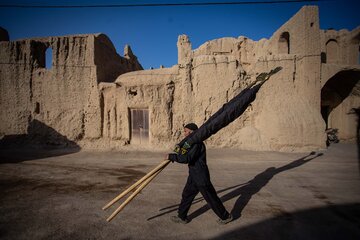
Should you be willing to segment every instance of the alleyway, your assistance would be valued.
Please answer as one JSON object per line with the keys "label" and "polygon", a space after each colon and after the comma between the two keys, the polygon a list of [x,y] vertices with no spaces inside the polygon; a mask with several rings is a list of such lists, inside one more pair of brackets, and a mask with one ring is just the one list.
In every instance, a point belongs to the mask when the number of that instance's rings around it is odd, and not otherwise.
{"label": "alleyway", "polygon": [[356,145],[351,143],[339,143],[311,155],[304,153],[256,152],[225,149],[208,149],[208,161],[213,183],[227,209],[233,213],[236,220],[222,227],[216,223],[216,216],[206,205],[199,194],[190,211],[191,222],[186,225],[178,225],[171,222],[169,217],[175,213],[187,175],[187,166],[174,163],[169,165],[161,174],[109,224],[105,220],[115,208],[104,211],[100,208],[160,162],[165,152],[128,151],[114,152],[98,152],[82,151],[73,153],[56,150],[36,152],[32,150],[0,150],[0,239],[174,239],[340,239],[360,239],[360,177]]}

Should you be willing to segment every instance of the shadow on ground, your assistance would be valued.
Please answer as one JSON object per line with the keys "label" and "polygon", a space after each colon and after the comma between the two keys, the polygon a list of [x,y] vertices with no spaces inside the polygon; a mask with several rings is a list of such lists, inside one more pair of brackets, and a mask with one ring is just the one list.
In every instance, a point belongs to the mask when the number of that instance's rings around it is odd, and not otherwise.
{"label": "shadow on ground", "polygon": [[37,120],[32,120],[29,125],[27,130],[28,134],[8,135],[3,136],[0,140],[0,164],[5,163],[16,163],[25,161],[69,154],[77,152],[81,149],[74,141],[70,140],[65,136],[56,131],[56,130]]}
{"label": "shadow on ground", "polygon": [[[232,191],[226,194],[220,198],[223,203],[232,199],[238,197],[231,212],[235,220],[240,218],[242,211],[249,202],[253,195],[254,195],[262,189],[276,174],[298,167],[324,154],[312,152],[311,153],[301,158],[291,162],[283,166],[277,168],[271,167],[262,172],[257,175],[251,180],[245,183],[240,184],[217,191],[218,194],[233,189]],[[210,209],[207,203],[205,205],[191,213],[188,217],[190,221],[195,218],[198,217]],[[151,220],[169,213],[177,211],[179,205],[173,205],[171,206],[165,207],[159,210],[162,211],[167,210],[167,211],[151,217],[146,220]],[[195,199],[192,204],[203,201],[202,197]]]}
{"label": "shadow on ground", "polygon": [[326,207],[310,209],[292,213],[288,213],[250,225],[251,226],[242,227],[220,235],[211,239],[250,239],[254,240],[261,239],[269,239],[284,240],[295,239],[340,240],[347,240],[360,239],[360,203],[353,203],[355,204],[337,205],[330,205]]}

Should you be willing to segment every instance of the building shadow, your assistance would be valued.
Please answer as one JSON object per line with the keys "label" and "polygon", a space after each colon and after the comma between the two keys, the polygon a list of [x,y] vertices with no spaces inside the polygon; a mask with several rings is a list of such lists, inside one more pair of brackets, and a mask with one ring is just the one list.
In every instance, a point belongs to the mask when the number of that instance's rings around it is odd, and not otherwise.
{"label": "building shadow", "polygon": [[27,134],[11,135],[5,135],[0,141],[0,164],[7,163],[16,163],[25,161],[69,154],[77,152],[81,149],[79,145],[58,132],[56,130],[37,120],[32,120],[29,124],[27,131]]}
{"label": "building shadow", "polygon": [[297,212],[281,214],[278,216],[253,224],[232,230],[210,239],[214,240],[227,239],[250,239],[254,240],[267,239],[285,240],[296,239],[340,240],[347,240],[360,239],[360,203],[351,203],[353,204],[335,205],[330,205],[322,207],[303,210]]}
{"label": "building shadow", "polygon": [[[260,191],[274,176],[280,173],[300,166],[324,154],[320,153],[316,154],[315,152],[311,152],[310,154],[278,168],[272,167],[269,168],[257,175],[251,180],[246,184],[235,189],[221,197],[220,198],[222,202],[228,201],[234,198],[237,198],[233,208],[231,212],[235,220],[241,217],[241,213],[252,197],[252,196]],[[208,205],[206,204],[189,215],[188,217],[190,220],[196,218],[210,209]]]}

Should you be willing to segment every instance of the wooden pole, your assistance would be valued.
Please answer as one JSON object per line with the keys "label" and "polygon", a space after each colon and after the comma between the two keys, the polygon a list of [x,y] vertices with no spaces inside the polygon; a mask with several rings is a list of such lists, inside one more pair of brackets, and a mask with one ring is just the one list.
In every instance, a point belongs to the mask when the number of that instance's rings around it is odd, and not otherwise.
{"label": "wooden pole", "polygon": [[141,183],[141,184],[123,203],[108,217],[106,221],[109,222],[128,204],[136,195],[152,181],[167,165],[171,161],[166,161],[165,164],[162,165],[162,168],[160,168],[154,173],[149,177]]}
{"label": "wooden pole", "polygon": [[160,169],[164,168],[170,161],[171,160],[164,160],[164,161],[160,163],[160,164],[147,174],[131,186],[123,192],[116,197],[101,209],[105,210],[111,206],[118,201],[127,194],[143,182],[150,177]]}

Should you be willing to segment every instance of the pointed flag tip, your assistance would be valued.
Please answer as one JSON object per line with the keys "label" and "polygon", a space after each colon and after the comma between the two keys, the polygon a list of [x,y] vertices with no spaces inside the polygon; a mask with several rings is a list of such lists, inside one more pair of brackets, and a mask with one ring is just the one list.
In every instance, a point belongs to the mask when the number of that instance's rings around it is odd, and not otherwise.
{"label": "pointed flag tip", "polygon": [[269,72],[272,74],[274,74],[280,71],[281,69],[282,71],[282,67],[280,66],[277,67]]}

